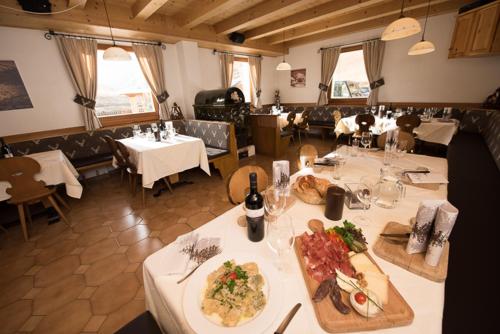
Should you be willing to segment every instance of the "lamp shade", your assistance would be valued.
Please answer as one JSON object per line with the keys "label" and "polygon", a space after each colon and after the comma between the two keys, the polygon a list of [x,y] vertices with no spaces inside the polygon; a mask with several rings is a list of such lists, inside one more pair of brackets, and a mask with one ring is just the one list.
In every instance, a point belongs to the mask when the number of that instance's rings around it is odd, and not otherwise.
{"label": "lamp shade", "polygon": [[279,63],[276,68],[276,70],[283,71],[291,70],[291,65],[283,60],[283,62]]}
{"label": "lamp shade", "polygon": [[111,46],[104,51],[103,58],[104,60],[115,61],[130,61],[131,57],[129,53],[122,48],[114,46]]}
{"label": "lamp shade", "polygon": [[409,55],[421,55],[429,53],[435,51],[435,46],[432,42],[424,40],[421,40],[421,41],[415,44],[409,49],[408,54]]}
{"label": "lamp shade", "polygon": [[416,19],[408,17],[402,17],[388,25],[382,34],[381,40],[386,41],[398,39],[407,37],[418,33],[421,31],[421,27],[419,23]]}

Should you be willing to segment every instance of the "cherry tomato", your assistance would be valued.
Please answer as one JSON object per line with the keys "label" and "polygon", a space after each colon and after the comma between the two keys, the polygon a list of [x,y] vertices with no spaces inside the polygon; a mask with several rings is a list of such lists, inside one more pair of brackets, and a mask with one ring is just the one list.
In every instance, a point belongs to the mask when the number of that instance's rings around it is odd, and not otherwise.
{"label": "cherry tomato", "polygon": [[355,300],[358,304],[362,305],[366,302],[367,298],[368,297],[364,294],[365,293],[359,292],[355,294]]}
{"label": "cherry tomato", "polygon": [[237,275],[236,272],[233,272],[229,274],[228,278],[232,280],[236,280],[237,279]]}

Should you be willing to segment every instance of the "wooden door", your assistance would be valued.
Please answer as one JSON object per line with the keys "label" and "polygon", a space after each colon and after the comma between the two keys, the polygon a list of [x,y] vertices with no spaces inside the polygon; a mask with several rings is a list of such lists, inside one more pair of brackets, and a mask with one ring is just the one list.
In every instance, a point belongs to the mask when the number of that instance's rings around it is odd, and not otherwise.
{"label": "wooden door", "polygon": [[449,50],[449,58],[462,56],[466,53],[473,30],[473,26],[474,22],[475,12],[472,12],[458,17],[457,19],[451,46]]}
{"label": "wooden door", "polygon": [[490,52],[497,28],[497,23],[500,12],[500,4],[497,4],[481,9],[476,12],[475,21],[475,30],[473,35],[471,44],[470,49],[467,53],[469,55],[475,55],[486,54]]}

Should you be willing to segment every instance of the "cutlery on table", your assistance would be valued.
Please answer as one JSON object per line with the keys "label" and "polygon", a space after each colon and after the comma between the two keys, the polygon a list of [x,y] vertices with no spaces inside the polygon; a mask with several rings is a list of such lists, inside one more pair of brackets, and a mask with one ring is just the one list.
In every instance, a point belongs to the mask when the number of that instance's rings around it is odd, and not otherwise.
{"label": "cutlery on table", "polygon": [[403,171],[403,174],[414,173],[430,173],[430,170],[428,168],[424,167],[417,167],[417,168],[413,170],[411,169],[407,169]]}
{"label": "cutlery on table", "polygon": [[397,238],[409,238],[411,233],[381,233],[380,236],[384,237]]}
{"label": "cutlery on table", "polygon": [[301,306],[301,303],[297,303],[286,316],[278,328],[274,333],[275,334],[283,334],[288,325],[295,315]]}

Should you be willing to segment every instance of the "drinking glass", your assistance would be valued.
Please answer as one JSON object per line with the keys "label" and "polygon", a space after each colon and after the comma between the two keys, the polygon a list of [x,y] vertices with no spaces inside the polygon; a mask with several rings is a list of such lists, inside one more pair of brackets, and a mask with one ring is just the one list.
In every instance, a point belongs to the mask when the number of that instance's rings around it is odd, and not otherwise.
{"label": "drinking glass", "polygon": [[346,163],[346,158],[341,156],[337,156],[335,160],[335,164],[333,167],[333,178],[336,180],[340,180],[342,175],[342,171]]}
{"label": "drinking glass", "polygon": [[149,141],[150,140],[152,139],[152,136],[154,140],[153,134],[152,131],[153,130],[149,127],[147,128],[146,129],[146,137]]}
{"label": "drinking glass", "polygon": [[351,147],[351,155],[352,157],[356,157],[358,155],[359,147],[359,139],[355,138],[352,140]]}
{"label": "drinking glass", "polygon": [[361,144],[364,146],[365,152],[370,145],[371,145],[372,137],[371,133],[369,132],[362,132],[361,139]]}
{"label": "drinking glass", "polygon": [[288,214],[283,214],[274,221],[269,221],[267,226],[267,230],[266,237],[267,243],[271,250],[278,255],[278,269],[282,272],[284,269],[282,257],[292,249],[294,242],[294,230],[292,222],[292,218]]}
{"label": "drinking glass", "polygon": [[266,211],[268,215],[269,220],[273,220],[275,218],[279,216],[283,213],[286,203],[286,192],[277,188],[273,186],[269,186],[264,192],[264,206]]}
{"label": "drinking glass", "polygon": [[365,176],[361,178],[355,193],[356,198],[362,203],[363,207],[363,213],[355,217],[354,216],[354,221],[361,226],[366,226],[371,223],[371,220],[367,217],[366,212],[370,207],[370,205],[373,195],[374,190],[377,184],[379,179],[377,177],[369,176]]}

